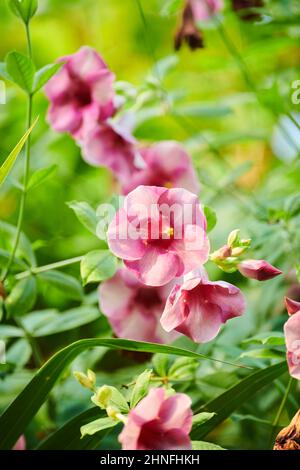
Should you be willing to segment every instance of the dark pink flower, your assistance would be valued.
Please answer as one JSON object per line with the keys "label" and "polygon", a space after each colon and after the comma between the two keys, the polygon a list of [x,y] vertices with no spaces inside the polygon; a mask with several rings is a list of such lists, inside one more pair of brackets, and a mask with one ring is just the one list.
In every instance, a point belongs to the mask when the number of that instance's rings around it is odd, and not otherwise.
{"label": "dark pink flower", "polygon": [[209,244],[206,234],[206,220],[196,195],[184,189],[167,189],[162,187],[148,186],[140,186],[125,197],[124,202],[124,207],[120,209],[110,224],[108,230],[108,241],[110,249],[115,255],[124,260],[125,265],[145,284],[153,286],[161,286],[203,264],[207,261],[209,252]]}
{"label": "dark pink flower", "polygon": [[154,186],[160,186],[169,188],[174,187],[186,189],[194,193],[199,194],[200,188],[193,166],[190,156],[181,145],[174,141],[163,141],[150,146],[140,149],[139,152],[145,163],[145,167],[137,170],[125,184],[123,187],[123,193],[127,194],[139,185]]}
{"label": "dark pink flower", "polygon": [[[287,351],[287,359],[289,370],[290,375],[296,379],[300,380],[300,309],[296,313],[293,311],[290,317],[284,326],[285,339]],[[290,313],[289,307],[288,309],[289,313]]]}
{"label": "dark pink flower", "polygon": [[223,0],[190,0],[190,4],[192,9],[195,21],[207,21],[217,13],[223,8]]}
{"label": "dark pink flower", "polygon": [[120,442],[123,450],[187,450],[191,449],[191,442],[189,436],[192,425],[191,399],[186,395],[181,393],[177,393],[168,397],[165,389],[161,388],[155,388],[150,390],[149,394],[139,402],[137,406],[131,410],[128,416],[128,421],[119,437]]}
{"label": "dark pink flower", "polygon": [[23,435],[21,435],[14,446],[12,450],[26,450],[26,443],[25,436]]}
{"label": "dark pink flower", "polygon": [[80,137],[81,128],[85,120],[89,118],[90,113],[97,116],[98,119],[106,119],[115,113],[113,82],[115,77],[97,52],[89,47],[86,46],[81,48],[75,54],[64,57],[59,60],[65,63],[57,74],[53,76],[45,86],[45,92],[51,103],[48,114],[48,118],[50,123],[55,130],[59,132],[69,132],[76,138]]}
{"label": "dark pink flower", "polygon": [[100,166],[104,166],[112,170],[115,175],[119,178],[121,182],[128,182],[137,169],[136,165],[137,153],[135,147],[135,140],[124,122],[116,122],[110,119],[105,122],[98,122],[95,120],[85,126],[84,136],[81,141],[82,154],[84,159],[91,165]]}
{"label": "dark pink flower", "polygon": [[191,338],[193,341],[201,343],[209,341],[216,337],[219,332],[221,325],[230,319],[242,315],[245,309],[245,300],[240,290],[235,286],[223,281],[213,282],[208,280],[205,271],[201,273],[191,273],[186,276],[182,285],[176,285],[173,289],[167,301],[165,309],[161,319],[161,323],[164,329],[169,332],[175,330]]}
{"label": "dark pink flower", "polygon": [[119,337],[133,340],[163,343],[171,342],[177,335],[165,333],[160,324],[160,319],[168,296],[173,286],[169,284],[162,287],[152,287],[146,286],[138,281],[134,275],[127,269],[123,268],[118,270],[114,277],[102,283],[99,290],[100,306],[101,311],[106,315],[112,327],[115,334]]}
{"label": "dark pink flower", "polygon": [[263,281],[271,279],[283,273],[281,271],[265,261],[266,260],[246,260],[241,262],[238,266],[240,273],[244,276],[248,278],[255,279],[259,281]]}

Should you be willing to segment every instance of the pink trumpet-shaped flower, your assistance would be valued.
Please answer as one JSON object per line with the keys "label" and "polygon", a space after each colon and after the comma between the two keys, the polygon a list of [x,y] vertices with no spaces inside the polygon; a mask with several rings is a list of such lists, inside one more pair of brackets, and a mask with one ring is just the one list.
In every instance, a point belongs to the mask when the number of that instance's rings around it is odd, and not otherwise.
{"label": "pink trumpet-shaped flower", "polygon": [[110,249],[115,255],[124,260],[125,265],[137,276],[140,281],[147,285],[154,286],[161,286],[203,264],[207,261],[209,252],[209,244],[206,234],[206,220],[196,195],[184,189],[167,189],[162,187],[148,186],[140,186],[125,197],[124,202],[124,207],[120,209],[110,224],[108,230],[108,241]]}
{"label": "pink trumpet-shaped flower", "polygon": [[136,159],[135,140],[124,122],[117,122],[110,120],[103,122],[98,122],[95,120],[86,124],[81,141],[82,154],[84,159],[90,164],[96,166],[104,166],[112,170],[115,175],[119,178],[121,182],[127,182],[132,178],[132,174],[137,170],[136,163]]}
{"label": "pink trumpet-shaped flower", "polygon": [[56,131],[61,132],[69,132],[76,138],[80,137],[81,128],[84,123],[85,119],[88,119],[90,114],[96,115],[98,119],[104,120],[113,115],[115,111],[113,83],[115,76],[109,69],[99,54],[90,47],[84,46],[77,53],[61,58],[59,61],[64,63],[60,70],[49,80],[45,87],[45,92],[51,104],[49,109],[48,116],[49,122]]}
{"label": "pink trumpet-shaped flower", "polygon": [[223,0],[190,0],[190,4],[192,9],[195,21],[206,21],[210,19],[211,18],[223,8]]}
{"label": "pink trumpet-shaped flower", "polygon": [[167,301],[165,309],[161,319],[161,323],[164,329],[168,332],[175,330],[191,338],[193,341],[201,343],[208,342],[217,336],[222,324],[231,319],[239,316],[243,314],[245,309],[245,300],[240,290],[236,287],[224,281],[213,282],[208,280],[205,272],[200,273],[190,273],[186,276],[182,285],[176,285],[173,289]]}
{"label": "pink trumpet-shaped flower", "polygon": [[161,388],[155,388],[150,390],[149,394],[139,402],[137,406],[131,410],[128,416],[128,422],[126,423],[122,432],[119,436],[119,440],[122,445],[122,450],[187,450],[191,449],[191,442],[189,436],[192,425],[191,399],[186,395],[181,393],[177,393],[168,397],[165,389]]}
{"label": "pink trumpet-shaped flower", "polygon": [[263,281],[271,279],[283,273],[281,271],[265,261],[266,260],[245,260],[239,264],[238,268],[242,275],[248,278],[255,279],[259,281]]}
{"label": "pink trumpet-shaped flower", "polygon": [[[287,322],[285,323],[284,328],[285,339],[287,351],[287,359],[289,370],[290,375],[296,379],[300,380],[300,303],[292,300],[286,297],[286,304],[288,312],[291,315]],[[298,303],[298,311],[296,309]]]}
{"label": "pink trumpet-shaped flower", "polygon": [[26,450],[26,443],[25,436],[23,435],[21,435],[14,446],[12,450]]}
{"label": "pink trumpet-shaped flower", "polygon": [[119,337],[133,340],[163,343],[171,342],[177,335],[165,333],[160,324],[160,318],[164,308],[168,295],[171,291],[172,285],[168,285],[161,287],[149,287],[139,282],[136,278],[126,267],[118,270],[114,277],[102,283],[99,290],[100,306],[101,311],[106,315],[112,327],[115,334]]}
{"label": "pink trumpet-shaped flower", "polygon": [[145,163],[145,167],[133,173],[129,181],[127,181],[123,187],[123,193],[127,194],[139,185],[171,187],[184,188],[194,193],[198,194],[200,189],[190,156],[181,145],[173,141],[162,141],[151,146],[143,148],[139,150],[141,156]]}

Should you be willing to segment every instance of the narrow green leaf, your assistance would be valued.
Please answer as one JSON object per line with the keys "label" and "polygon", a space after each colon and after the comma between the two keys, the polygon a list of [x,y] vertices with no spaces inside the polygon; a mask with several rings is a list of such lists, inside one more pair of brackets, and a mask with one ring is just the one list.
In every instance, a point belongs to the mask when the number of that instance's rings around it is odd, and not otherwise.
{"label": "narrow green leaf", "polygon": [[103,430],[106,429],[114,427],[118,424],[118,421],[108,417],[104,418],[101,418],[91,422],[81,427],[80,429],[82,437],[86,436],[87,435],[93,435],[98,432]]}
{"label": "narrow green leaf", "polygon": [[285,344],[285,340],[283,332],[265,332],[257,335],[251,338],[244,340],[242,344],[255,344],[270,345],[275,346],[279,345],[283,345]]}
{"label": "narrow green leaf", "polygon": [[31,310],[34,305],[36,301],[37,294],[37,290],[36,279],[32,276],[25,279],[23,279],[16,284],[7,298],[5,302],[6,308],[8,313],[10,317],[19,316],[24,314]]}
{"label": "narrow green leaf", "polygon": [[35,93],[43,87],[61,67],[63,65],[60,63],[56,64],[49,64],[45,66],[36,72],[34,78],[33,89],[33,93]]}
{"label": "narrow green leaf", "polygon": [[38,117],[34,122],[32,126],[28,129],[24,135],[6,159],[0,168],[0,186],[1,186],[9,174],[15,162],[23,147],[31,132],[37,123]]}
{"label": "narrow green leaf", "polygon": [[94,282],[99,282],[111,278],[115,273],[117,269],[117,260],[114,255],[113,256],[109,250],[99,250],[88,253],[81,262],[81,274],[83,285]]}
{"label": "narrow green leaf", "polygon": [[44,168],[39,169],[32,174],[29,180],[28,185],[28,190],[34,189],[41,185],[43,183],[55,173],[57,169],[57,165],[51,165],[51,166]]}
{"label": "narrow green leaf", "polygon": [[92,207],[87,203],[85,202],[81,202],[73,201],[66,204],[75,212],[75,213],[78,219],[82,224],[84,227],[88,229],[91,233],[95,234],[98,222],[98,219],[96,213]]}
{"label": "narrow green leaf", "polygon": [[271,384],[276,379],[287,371],[287,366],[285,361],[284,361],[253,373],[249,375],[238,383],[216,398],[212,400],[205,405],[200,407],[199,411],[204,411],[216,413],[214,417],[202,425],[198,426],[191,434],[192,439],[200,439],[204,437],[227,418],[247,400],[252,401],[253,395],[267,385]]}
{"label": "narrow green leaf", "polygon": [[213,230],[216,225],[217,221],[217,218],[216,213],[214,210],[207,206],[204,206],[204,212],[207,222],[207,232],[209,232]]}
{"label": "narrow green leaf", "polygon": [[37,10],[38,6],[38,0],[9,0],[9,5],[11,10],[16,16],[21,18],[25,24],[28,24],[30,20],[35,14]]}
{"label": "narrow green leaf", "polygon": [[81,300],[83,296],[83,292],[82,287],[79,281],[73,277],[64,273],[55,270],[51,270],[37,275],[38,279],[50,284],[56,288],[63,291],[66,296],[73,299],[77,300]]}
{"label": "narrow green leaf", "polygon": [[130,402],[130,406],[131,408],[135,407],[140,400],[145,396],[147,395],[149,389],[151,374],[152,376],[152,370],[146,370],[141,374],[139,375],[133,388],[131,397]]}
{"label": "narrow green leaf", "polygon": [[6,69],[12,81],[19,86],[28,93],[31,93],[33,88],[33,83],[35,72],[35,68],[33,63],[31,59],[27,56],[16,51],[13,51],[8,54],[6,58]]}
{"label": "narrow green leaf", "polygon": [[[192,357],[200,359],[204,359],[215,360],[204,355],[175,347],[160,344],[140,342],[123,339],[85,339],[76,342],[59,351],[40,369],[29,383],[4,412],[0,418],[0,429],[6,429],[5,433],[0,434],[0,449],[11,449],[18,438],[24,431],[44,402],[57,381],[63,372],[78,355],[89,348],[98,347],[104,347],[115,350],[123,349],[131,351],[153,353],[169,354],[186,357]],[[284,372],[282,364],[280,372]],[[278,370],[275,375],[280,376]]]}
{"label": "narrow green leaf", "polygon": [[19,328],[13,326],[7,325],[0,325],[0,338],[13,338],[22,337],[24,336],[24,332]]}
{"label": "narrow green leaf", "polygon": [[225,450],[225,449],[215,444],[203,441],[192,441],[192,449],[195,450],[213,451],[214,450]]}

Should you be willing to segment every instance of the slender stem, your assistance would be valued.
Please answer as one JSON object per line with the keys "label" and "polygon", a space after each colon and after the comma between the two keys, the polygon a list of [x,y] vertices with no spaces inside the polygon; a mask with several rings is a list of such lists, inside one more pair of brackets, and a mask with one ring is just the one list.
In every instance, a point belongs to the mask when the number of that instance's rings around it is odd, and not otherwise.
{"label": "slender stem", "polygon": [[276,415],[274,420],[272,424],[272,429],[271,440],[271,444],[273,441],[273,437],[277,427],[283,411],[287,401],[293,382],[293,378],[291,377],[290,377],[288,384]]}
{"label": "slender stem", "polygon": [[80,262],[81,262],[84,256],[79,256],[77,257],[76,257],[65,260],[60,261],[46,265],[28,270],[20,273],[16,275],[16,279],[19,280],[28,277],[33,274],[37,274],[63,267]]}
{"label": "slender stem", "polygon": [[31,59],[32,57],[32,48],[30,32],[29,23],[30,22],[26,23],[25,27],[27,43],[28,54]]}

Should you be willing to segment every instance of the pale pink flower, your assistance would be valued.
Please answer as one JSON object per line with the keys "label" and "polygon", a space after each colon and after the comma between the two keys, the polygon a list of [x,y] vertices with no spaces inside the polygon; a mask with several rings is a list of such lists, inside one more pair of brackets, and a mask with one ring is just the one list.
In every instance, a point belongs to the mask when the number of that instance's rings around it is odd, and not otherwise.
{"label": "pale pink flower", "polygon": [[175,188],[170,189],[152,186],[140,186],[125,197],[123,207],[118,212],[110,224],[108,230],[108,243],[111,250],[115,255],[124,260],[125,265],[145,284],[153,286],[161,286],[203,264],[207,261],[209,252],[209,244],[206,234],[206,220],[197,196],[187,190]]}
{"label": "pale pink flower", "polygon": [[[296,379],[300,380],[300,303],[287,298],[286,299],[286,304],[289,314],[291,315],[287,322],[285,323],[284,328],[285,339],[287,351],[287,359],[289,370],[290,375]],[[296,304],[298,304],[298,310],[296,310]]]}
{"label": "pale pink flower", "polygon": [[82,157],[90,164],[96,166],[104,166],[110,169],[118,177],[121,182],[128,182],[132,175],[137,169],[136,165],[137,153],[135,147],[135,140],[130,131],[124,122],[117,122],[110,119],[105,122],[97,122],[95,119],[93,123],[86,123],[82,138],[80,143],[82,150]]}
{"label": "pale pink flower", "polygon": [[82,126],[91,113],[99,119],[103,120],[113,115],[115,111],[113,83],[115,76],[109,69],[99,54],[90,47],[84,46],[77,53],[61,58],[59,61],[64,63],[60,70],[49,80],[45,87],[45,92],[51,103],[48,114],[48,118],[51,125],[57,132],[69,132],[76,138],[80,137]]}
{"label": "pale pink flower", "polygon": [[195,21],[206,21],[213,17],[215,14],[222,10],[224,4],[223,0],[190,0],[190,4],[192,9]]}
{"label": "pale pink flower", "polygon": [[26,443],[25,436],[23,435],[21,435],[14,446],[12,450],[26,450]]}
{"label": "pale pink flower", "polygon": [[123,192],[125,195],[140,185],[153,186],[161,186],[169,188],[174,187],[186,189],[196,194],[200,191],[198,180],[190,157],[183,147],[178,143],[174,141],[163,141],[147,147],[141,148],[139,152],[146,166],[137,170],[125,184],[123,187]]}
{"label": "pale pink flower", "polygon": [[100,309],[107,317],[112,327],[115,334],[119,337],[133,340],[163,343],[171,342],[177,335],[165,333],[160,324],[160,319],[168,296],[173,285],[169,284],[161,287],[152,287],[146,286],[137,280],[135,276],[126,268],[118,270],[114,277],[100,284],[99,293]]}
{"label": "pale pink flower", "polygon": [[164,329],[168,332],[175,330],[191,338],[193,341],[201,343],[207,342],[216,337],[220,330],[222,324],[231,319],[243,315],[245,308],[245,300],[240,290],[235,286],[223,281],[209,281],[204,270],[201,272],[190,273],[185,277],[182,285],[177,284],[173,289],[167,301],[165,309],[161,319],[161,323]]}
{"label": "pale pink flower", "polygon": [[189,436],[192,425],[191,399],[186,395],[179,392],[168,397],[165,389],[161,388],[153,388],[130,412],[128,416],[128,421],[125,425],[123,430],[119,436],[119,440],[122,445],[122,450],[190,450],[192,445]]}
{"label": "pale pink flower", "polygon": [[259,281],[263,281],[271,279],[283,273],[281,271],[265,261],[266,260],[250,260],[246,260],[241,262],[238,266],[240,273],[244,276],[248,278],[255,279]]}

